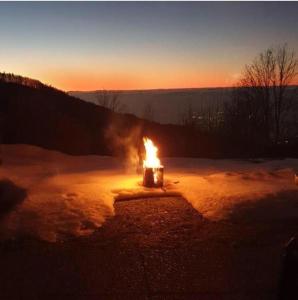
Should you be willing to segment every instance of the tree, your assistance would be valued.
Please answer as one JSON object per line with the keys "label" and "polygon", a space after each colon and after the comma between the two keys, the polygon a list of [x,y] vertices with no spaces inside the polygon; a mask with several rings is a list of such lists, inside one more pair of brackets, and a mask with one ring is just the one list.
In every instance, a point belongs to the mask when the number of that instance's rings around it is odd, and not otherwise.
{"label": "tree", "polygon": [[151,103],[149,102],[145,104],[143,111],[142,117],[147,120],[152,121],[154,121],[155,120],[154,115],[154,109]]}
{"label": "tree", "polygon": [[125,107],[121,102],[119,99],[119,94],[111,92],[106,90],[102,90],[96,94],[96,101],[98,105],[105,107],[109,109],[114,112],[123,112],[125,108]]}
{"label": "tree", "polygon": [[292,107],[294,94],[291,90],[290,86],[297,74],[298,63],[294,51],[290,50],[286,44],[275,48],[270,48],[261,53],[251,64],[245,66],[243,74],[233,95],[232,103],[227,106],[228,117],[234,121],[239,120],[238,125],[246,128],[234,128],[247,134],[246,138],[252,139],[254,142],[258,141],[265,144],[272,140],[276,143],[280,142],[281,134],[284,131],[282,127],[283,121],[289,111]]}
{"label": "tree", "polygon": [[275,140],[276,144],[279,141],[281,132],[281,123],[283,119],[285,113],[291,109],[293,105],[293,99],[291,94],[287,93],[289,85],[292,83],[293,79],[297,76],[298,60],[296,59],[294,51],[289,51],[286,44],[282,47],[279,47],[276,52],[276,68],[273,74],[272,82],[273,90],[273,107],[275,128]]}
{"label": "tree", "polygon": [[201,108],[198,112],[199,120],[200,121],[198,124],[201,131],[204,131],[210,133],[215,133],[219,131],[221,129],[223,121],[223,110],[222,105],[218,102],[214,103],[213,103],[206,105],[205,106],[205,107],[201,106]]}
{"label": "tree", "polygon": [[192,104],[189,102],[185,107],[183,112],[180,115],[180,124],[186,127],[194,129],[196,126],[195,113],[193,109]]}
{"label": "tree", "polygon": [[249,132],[252,133],[256,131],[261,139],[265,142],[270,139],[271,106],[270,95],[270,88],[275,68],[275,57],[272,49],[267,49],[254,60],[252,64],[245,66],[244,72],[239,84],[239,88],[235,95],[238,99],[238,103],[245,106],[248,113],[248,124],[250,128]]}
{"label": "tree", "polygon": [[185,105],[183,112],[180,115],[180,124],[186,127],[198,130],[198,131],[206,133],[215,133],[219,131],[222,126],[223,122],[223,110],[222,105],[218,102],[205,105],[202,104],[198,107],[195,110],[190,102]]}

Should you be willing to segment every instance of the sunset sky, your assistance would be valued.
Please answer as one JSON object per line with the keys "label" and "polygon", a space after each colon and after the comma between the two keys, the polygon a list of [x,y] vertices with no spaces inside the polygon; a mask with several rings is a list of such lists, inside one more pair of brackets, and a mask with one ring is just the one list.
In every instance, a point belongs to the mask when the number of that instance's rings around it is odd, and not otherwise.
{"label": "sunset sky", "polygon": [[0,34],[1,38],[0,57],[0,70],[34,78],[64,90],[129,89],[174,88],[230,86],[237,80],[245,63],[249,63],[261,51],[269,47],[287,42],[289,46],[298,52],[298,2],[287,3],[279,2],[222,3],[190,2],[186,3],[170,2],[132,2],[46,3],[19,3],[0,3]]}

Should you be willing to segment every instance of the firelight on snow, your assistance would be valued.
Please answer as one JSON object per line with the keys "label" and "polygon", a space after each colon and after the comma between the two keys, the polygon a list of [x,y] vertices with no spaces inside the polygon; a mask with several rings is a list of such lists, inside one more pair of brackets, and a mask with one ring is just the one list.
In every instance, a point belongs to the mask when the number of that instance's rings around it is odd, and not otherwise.
{"label": "firelight on snow", "polygon": [[163,172],[164,168],[161,164],[157,154],[158,153],[158,149],[154,144],[150,138],[144,137],[143,139],[145,150],[145,158],[143,161],[143,185],[146,187],[162,187],[163,185]]}

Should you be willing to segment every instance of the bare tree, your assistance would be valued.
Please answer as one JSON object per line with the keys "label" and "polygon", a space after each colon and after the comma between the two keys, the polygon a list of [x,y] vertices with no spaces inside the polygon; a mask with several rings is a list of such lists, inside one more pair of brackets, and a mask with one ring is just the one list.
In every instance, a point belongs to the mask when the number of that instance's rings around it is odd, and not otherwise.
{"label": "bare tree", "polygon": [[103,106],[109,109],[114,112],[122,112],[125,110],[125,106],[123,105],[119,99],[119,94],[105,90],[101,90],[103,91],[97,92],[96,97],[96,101],[98,105]]}
{"label": "bare tree", "polygon": [[267,49],[262,53],[250,64],[246,65],[242,77],[239,82],[231,104],[229,110],[233,109],[234,118],[237,115],[243,118],[241,125],[249,127],[247,131],[251,133],[255,138],[257,136],[265,142],[273,135],[274,142],[276,143],[280,140],[282,129],[281,127],[283,119],[292,107],[292,102],[293,93],[288,93],[291,84],[297,73],[298,62],[293,51],[288,49],[287,44],[274,48]]}
{"label": "bare tree", "polygon": [[218,131],[221,127],[223,122],[223,110],[222,106],[218,101],[217,103],[209,104],[204,107],[201,107],[201,111],[200,109],[199,114],[201,121],[201,125],[200,127],[205,131],[209,133],[214,133]]}
{"label": "bare tree", "polygon": [[183,112],[180,115],[180,124],[187,127],[191,128],[195,128],[196,126],[196,124],[195,113],[191,103],[188,103],[185,107]]}
{"label": "bare tree", "polygon": [[198,105],[195,110],[190,102],[185,106],[184,111],[180,115],[180,124],[197,130],[203,132],[210,133],[214,133],[219,131],[223,124],[223,106],[218,101],[217,103],[205,104],[206,105],[201,104],[198,108]]}
{"label": "bare tree", "polygon": [[261,150],[268,142],[268,132],[264,124],[264,118],[260,108],[261,106],[259,101],[255,100],[253,96],[251,96],[251,90],[247,88],[239,86],[232,92],[232,101],[225,104],[224,111],[224,128],[225,136],[230,140],[229,144],[233,144],[235,148],[241,148],[248,152],[254,151],[253,149],[257,148]]}
{"label": "bare tree", "polygon": [[270,93],[272,78],[273,77],[276,65],[274,53],[274,49],[267,49],[254,60],[252,64],[245,66],[243,76],[239,84],[240,92],[237,96],[238,98],[242,96],[245,103],[246,108],[249,113],[248,115],[250,124],[252,126],[251,130],[254,131],[258,128],[261,129],[262,139],[269,139],[270,135],[271,109]]}
{"label": "bare tree", "polygon": [[154,109],[151,103],[149,102],[148,101],[144,107],[142,117],[147,120],[152,121],[154,121],[155,120],[154,115]]}
{"label": "bare tree", "polygon": [[275,142],[279,142],[281,131],[281,123],[283,120],[284,114],[292,108],[293,104],[293,100],[292,95],[287,92],[289,86],[297,75],[298,61],[295,56],[294,51],[288,50],[287,45],[278,48],[276,52],[276,66],[275,71],[273,75],[272,81],[273,91],[273,111],[275,127]]}

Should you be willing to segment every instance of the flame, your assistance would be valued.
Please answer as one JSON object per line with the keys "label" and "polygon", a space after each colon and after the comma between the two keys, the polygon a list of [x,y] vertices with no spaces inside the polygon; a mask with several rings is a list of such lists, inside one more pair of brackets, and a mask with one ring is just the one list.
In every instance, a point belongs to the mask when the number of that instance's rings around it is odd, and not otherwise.
{"label": "flame", "polygon": [[143,162],[143,167],[152,168],[158,168],[161,166],[159,158],[157,156],[158,149],[154,144],[151,139],[144,137],[143,140],[146,152],[146,154],[145,158]]}
{"label": "flame", "polygon": [[153,169],[153,173],[154,181],[156,184],[158,179],[157,176],[157,168],[160,168],[161,166],[160,161],[157,155],[158,149],[154,144],[150,138],[144,137],[143,140],[145,148],[146,153],[145,158],[143,161],[143,168],[151,168]]}

